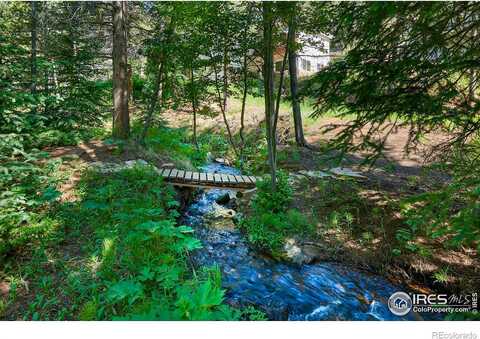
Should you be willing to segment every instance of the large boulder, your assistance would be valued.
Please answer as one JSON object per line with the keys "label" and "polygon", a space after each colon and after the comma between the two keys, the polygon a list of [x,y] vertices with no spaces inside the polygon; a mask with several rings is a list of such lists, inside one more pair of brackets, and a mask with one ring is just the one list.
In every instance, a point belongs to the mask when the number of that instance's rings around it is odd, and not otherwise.
{"label": "large boulder", "polygon": [[220,205],[224,206],[230,209],[235,209],[236,207],[237,193],[233,191],[228,191],[221,195],[216,199],[216,203]]}
{"label": "large boulder", "polygon": [[234,219],[237,213],[232,209],[226,208],[214,202],[213,209],[204,216],[204,224],[210,228],[220,229],[227,230],[235,230],[235,224]]}
{"label": "large boulder", "polygon": [[322,250],[319,246],[309,243],[308,244],[299,242],[297,239],[289,238],[285,240],[283,251],[284,249],[284,257],[288,260],[294,263],[299,265],[304,264],[309,264],[313,262],[317,261],[322,258]]}

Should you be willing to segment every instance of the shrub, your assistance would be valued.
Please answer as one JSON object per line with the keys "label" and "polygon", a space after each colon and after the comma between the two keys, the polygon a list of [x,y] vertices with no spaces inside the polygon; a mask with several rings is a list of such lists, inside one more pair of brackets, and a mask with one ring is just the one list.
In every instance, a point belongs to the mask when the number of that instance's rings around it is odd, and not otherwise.
{"label": "shrub", "polygon": [[288,174],[282,171],[278,171],[277,176],[276,192],[271,190],[271,181],[269,176],[266,176],[257,182],[257,194],[253,201],[253,206],[257,213],[267,212],[271,212],[275,213],[284,212],[287,210],[292,199],[292,189],[288,182]]}
{"label": "shrub", "polygon": [[253,215],[241,220],[240,225],[241,229],[246,232],[248,241],[255,247],[271,254],[275,257],[280,256],[285,238],[290,237],[309,237],[313,235],[315,231],[314,227],[301,212],[295,209],[289,209],[289,205],[292,199],[292,190],[288,183],[288,175],[282,172],[279,172],[276,191],[272,192],[269,178],[267,177],[257,183],[257,194],[253,201]]}
{"label": "shrub", "polygon": [[51,175],[59,165],[58,161],[40,161],[47,157],[45,153],[25,149],[23,136],[10,134],[7,138],[0,138],[0,178],[0,256],[40,240],[47,240],[54,236],[58,226],[57,222],[52,218],[48,214],[53,202],[61,195],[55,188],[58,179]]}
{"label": "shrub", "polygon": [[306,217],[296,210],[289,210],[288,212],[278,213],[265,212],[260,215],[254,215],[242,221],[241,224],[242,229],[246,232],[248,241],[254,246],[259,249],[270,253],[276,256],[280,255],[285,238],[290,237],[308,237],[314,235],[314,226],[308,221]]}

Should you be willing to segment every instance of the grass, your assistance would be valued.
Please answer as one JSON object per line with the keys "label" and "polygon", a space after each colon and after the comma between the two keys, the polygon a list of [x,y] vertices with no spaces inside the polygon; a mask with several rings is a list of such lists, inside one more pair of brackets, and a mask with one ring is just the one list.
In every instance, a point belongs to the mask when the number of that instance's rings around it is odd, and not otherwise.
{"label": "grass", "polygon": [[[264,100],[265,100],[263,96],[256,96],[248,95],[246,102],[245,110],[247,114],[252,113],[257,113],[263,116],[264,104]],[[308,98],[301,102],[301,109],[302,115],[307,125],[311,124],[317,120],[309,117],[314,110],[314,99]],[[241,112],[241,98],[237,97],[232,97],[229,102],[228,113],[229,116],[239,116]],[[291,114],[291,102],[286,100],[282,100],[279,107],[279,113],[287,115]],[[332,112],[333,117],[334,112]]]}

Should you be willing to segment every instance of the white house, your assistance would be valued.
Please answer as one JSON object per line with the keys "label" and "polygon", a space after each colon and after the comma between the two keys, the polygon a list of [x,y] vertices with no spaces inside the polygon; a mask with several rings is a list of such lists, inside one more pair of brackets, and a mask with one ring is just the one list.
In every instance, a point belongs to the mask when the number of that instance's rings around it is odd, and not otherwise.
{"label": "white house", "polygon": [[[299,78],[311,75],[319,71],[331,61],[332,56],[330,52],[330,45],[331,37],[324,34],[311,35],[302,33],[300,33],[297,38],[298,43],[300,43],[302,47],[297,53],[297,70]],[[280,71],[283,58],[285,51],[285,46],[277,48],[274,54],[275,69],[276,73]]]}

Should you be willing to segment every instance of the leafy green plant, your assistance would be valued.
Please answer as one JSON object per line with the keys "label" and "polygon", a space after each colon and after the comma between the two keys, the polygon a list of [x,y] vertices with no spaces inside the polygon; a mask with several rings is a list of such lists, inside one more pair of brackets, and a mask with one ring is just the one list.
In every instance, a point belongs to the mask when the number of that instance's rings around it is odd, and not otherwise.
{"label": "leafy green plant", "polygon": [[267,316],[266,315],[263,311],[259,310],[252,306],[248,306],[242,310],[242,319],[252,321],[263,321],[268,320]]}
{"label": "leafy green plant", "polygon": [[288,182],[288,174],[282,171],[278,171],[277,176],[277,187],[276,191],[272,191],[270,186],[271,186],[270,180],[268,176],[257,182],[257,194],[253,200],[253,206],[257,213],[267,212],[276,213],[286,211],[292,199],[292,189]]}
{"label": "leafy green plant", "polygon": [[252,245],[264,251],[269,252],[275,256],[280,255],[284,241],[288,237],[310,237],[314,235],[315,230],[312,223],[307,220],[299,211],[293,209],[286,212],[280,213],[271,213],[267,212],[244,219],[241,223],[241,227],[247,234],[247,238]]}
{"label": "leafy green plant", "polygon": [[46,153],[24,149],[24,138],[11,136],[11,138],[0,140],[0,147],[4,152],[0,156],[0,256],[28,244],[53,236],[59,224],[46,213],[53,207],[60,194],[55,187],[59,181],[57,177],[50,175],[60,164],[56,161],[45,161]]}
{"label": "leafy green plant", "polygon": [[241,229],[247,234],[248,241],[255,247],[270,253],[275,257],[280,256],[284,241],[288,237],[302,236],[309,237],[313,236],[315,232],[315,228],[302,213],[295,209],[289,209],[289,204],[292,199],[292,190],[288,183],[288,177],[285,173],[279,172],[277,187],[277,191],[272,192],[270,182],[268,178],[263,179],[257,183],[257,195],[253,200],[253,215],[241,220],[240,225]]}
{"label": "leafy green plant", "polygon": [[446,267],[439,270],[433,274],[433,279],[434,277],[435,282],[439,283],[444,284],[448,283],[449,279],[449,269],[450,268]]}
{"label": "leafy green plant", "polygon": [[[202,271],[192,278],[187,262],[187,253],[201,247],[201,243],[193,237],[193,230],[189,227],[176,224],[178,202],[174,201],[174,193],[171,187],[165,185],[154,169],[148,166],[137,166],[107,176],[94,172],[87,172],[81,184],[82,199],[74,206],[69,205],[64,212],[67,220],[81,216],[83,224],[95,225],[94,232],[99,264],[96,275],[100,279],[90,292],[79,314],[79,318],[90,319],[188,319],[196,320],[212,319],[227,319],[239,317],[238,313],[223,304],[223,293],[220,276],[218,269]],[[92,293],[96,302],[92,302]]]}
{"label": "leafy green plant", "polygon": [[98,305],[95,301],[87,301],[82,307],[79,313],[78,319],[82,321],[86,321],[95,320],[97,311]]}

